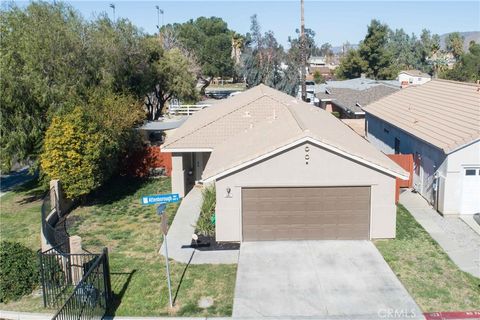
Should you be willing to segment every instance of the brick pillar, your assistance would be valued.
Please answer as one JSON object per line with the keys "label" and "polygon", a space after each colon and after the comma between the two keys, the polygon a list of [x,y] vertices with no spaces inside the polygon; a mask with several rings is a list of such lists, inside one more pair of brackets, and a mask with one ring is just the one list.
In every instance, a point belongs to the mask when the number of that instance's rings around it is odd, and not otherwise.
{"label": "brick pillar", "polygon": [[50,182],[51,198],[51,204],[52,208],[50,209],[56,208],[59,210],[60,216],[66,214],[73,204],[72,201],[67,198],[62,188],[61,183],[59,180],[51,180]]}
{"label": "brick pillar", "polygon": [[83,266],[82,268],[83,258],[73,255],[79,254],[83,254],[84,252],[82,248],[82,241],[81,237],[77,236],[70,236],[69,238],[70,254],[72,255],[70,263],[72,265],[70,270],[72,283],[76,285],[82,279],[83,275]]}

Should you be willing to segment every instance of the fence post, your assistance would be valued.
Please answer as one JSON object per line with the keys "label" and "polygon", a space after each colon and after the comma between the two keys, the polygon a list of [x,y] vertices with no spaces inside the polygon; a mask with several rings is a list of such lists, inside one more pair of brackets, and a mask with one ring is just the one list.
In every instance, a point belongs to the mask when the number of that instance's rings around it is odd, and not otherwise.
{"label": "fence post", "polygon": [[105,287],[105,294],[106,301],[107,307],[112,298],[111,285],[110,272],[109,263],[108,252],[108,248],[104,247],[106,248],[103,248],[103,260],[104,258],[103,268]]}
{"label": "fence post", "polygon": [[44,270],[43,261],[43,257],[41,251],[38,251],[37,253],[38,255],[40,272],[41,276],[42,286],[42,295],[44,306],[45,309],[47,306],[46,296],[45,283]]}

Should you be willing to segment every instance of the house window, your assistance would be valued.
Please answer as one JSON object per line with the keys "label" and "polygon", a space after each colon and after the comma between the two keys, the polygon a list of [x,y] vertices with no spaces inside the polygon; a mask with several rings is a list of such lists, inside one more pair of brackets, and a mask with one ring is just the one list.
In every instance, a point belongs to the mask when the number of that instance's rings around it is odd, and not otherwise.
{"label": "house window", "polygon": [[397,138],[395,138],[394,146],[395,154],[400,154],[400,140]]}
{"label": "house window", "polygon": [[466,169],[465,171],[465,175],[468,176],[472,176],[476,175],[476,170],[474,169]]}
{"label": "house window", "polygon": [[412,84],[413,82],[413,78],[409,78],[409,83]]}

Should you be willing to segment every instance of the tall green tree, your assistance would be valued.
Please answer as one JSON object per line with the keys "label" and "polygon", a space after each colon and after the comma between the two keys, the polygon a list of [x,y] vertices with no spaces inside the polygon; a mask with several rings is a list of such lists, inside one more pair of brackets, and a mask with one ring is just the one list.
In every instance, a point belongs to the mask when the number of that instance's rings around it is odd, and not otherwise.
{"label": "tall green tree", "polygon": [[247,40],[244,51],[242,55],[241,72],[245,79],[248,87],[252,87],[262,83],[282,91],[293,96],[296,95],[300,81],[300,70],[301,62],[299,49],[300,45],[299,38],[294,39],[290,39],[290,48],[286,54],[283,48],[277,41],[273,33],[269,31],[262,34],[260,25],[255,14],[251,19],[251,24],[250,33],[246,35]]}
{"label": "tall green tree", "polygon": [[147,95],[145,103],[147,108],[147,112],[149,120],[157,120],[165,110],[166,102],[172,98],[176,98],[184,100],[193,100],[197,98],[196,83],[196,79],[195,75],[190,68],[189,61],[182,53],[179,49],[175,48],[168,51],[163,52],[152,65],[154,81],[155,85],[151,93]]}
{"label": "tall green tree", "polygon": [[441,74],[441,77],[447,79],[459,81],[475,82],[480,79],[480,44],[471,43],[469,47],[469,52],[462,54],[457,62],[451,70],[447,70]]}
{"label": "tall green tree", "polygon": [[449,33],[445,40],[445,43],[447,51],[451,53],[457,59],[462,55],[463,51],[464,37],[459,34],[461,33],[457,32]]}
{"label": "tall green tree", "polygon": [[41,150],[44,132],[53,114],[58,111],[78,101],[87,94],[87,89],[91,80],[90,69],[84,55],[85,35],[84,22],[70,6],[62,3],[49,4],[33,2],[24,9],[12,5],[0,12],[1,43],[0,50],[0,85],[2,94],[0,95],[1,115],[1,141],[0,160],[3,168],[8,169],[13,162],[35,160]]}
{"label": "tall green tree", "polygon": [[354,50],[352,49],[347,52],[345,56],[340,59],[340,65],[336,68],[335,73],[336,76],[341,79],[349,79],[356,78],[360,77],[362,73],[366,72],[368,69],[368,62],[363,59],[358,50]]}
{"label": "tall green tree", "polygon": [[328,57],[332,57],[334,54],[332,49],[332,45],[331,44],[327,42],[322,44],[319,49],[319,53],[321,56]]}
{"label": "tall green tree", "polygon": [[232,50],[232,37],[235,33],[227,27],[227,23],[220,18],[216,17],[200,17],[195,20],[190,20],[185,23],[179,24],[178,23],[164,27],[164,30],[173,29],[176,38],[183,46],[194,54],[201,68],[200,72],[198,76],[205,84],[202,91],[209,85],[213,77],[228,76],[233,76],[234,68],[233,60],[231,56]]}
{"label": "tall green tree", "polygon": [[359,52],[362,59],[368,63],[367,74],[375,79],[386,76],[382,69],[385,69],[389,67],[392,60],[391,52],[386,49],[386,45],[388,41],[389,30],[388,26],[375,19],[373,19],[368,27],[367,33],[359,48]]}

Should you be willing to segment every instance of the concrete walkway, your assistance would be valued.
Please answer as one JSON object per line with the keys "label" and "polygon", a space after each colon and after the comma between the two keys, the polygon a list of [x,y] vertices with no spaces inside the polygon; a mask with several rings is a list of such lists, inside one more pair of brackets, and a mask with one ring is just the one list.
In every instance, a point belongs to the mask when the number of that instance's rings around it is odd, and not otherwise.
{"label": "concrete walkway", "polygon": [[[178,209],[173,222],[169,229],[167,237],[169,258],[179,262],[195,264],[235,264],[238,262],[239,250],[200,251],[185,246],[190,245],[195,228],[195,225],[198,219],[202,202],[202,187],[194,187],[183,199]],[[164,242],[159,252],[163,255],[165,254]]]}
{"label": "concrete walkway", "polygon": [[405,206],[413,216],[432,237],[437,242],[460,269],[473,275],[480,278],[480,236],[459,217],[443,217],[432,208],[419,194],[408,191],[404,191],[400,196],[400,203]]}

